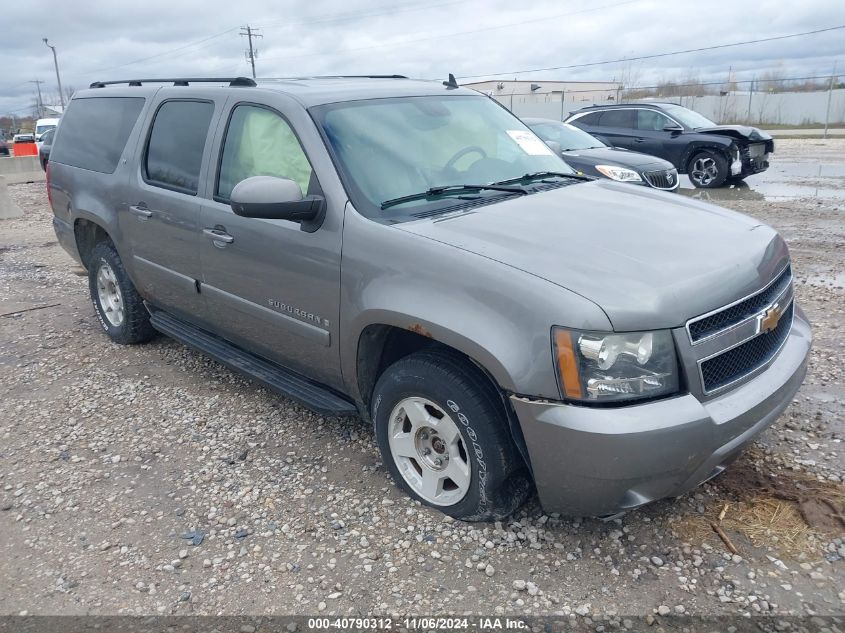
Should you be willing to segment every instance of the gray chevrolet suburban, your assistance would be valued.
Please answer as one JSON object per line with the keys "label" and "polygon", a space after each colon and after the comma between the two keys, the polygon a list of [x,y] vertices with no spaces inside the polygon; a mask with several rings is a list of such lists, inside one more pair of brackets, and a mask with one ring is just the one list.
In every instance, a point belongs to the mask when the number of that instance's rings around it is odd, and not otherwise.
{"label": "gray chevrolet suburban", "polygon": [[63,247],[88,270],[91,299],[104,331],[117,344],[143,343],[161,331],[325,415],[359,414],[371,423],[386,466],[399,486],[415,499],[465,521],[500,519],[518,508],[535,487],[546,512],[608,516],[687,491],[718,474],[789,405],[804,378],[811,341],[810,325],[794,299],[788,247],[775,231],[750,217],[670,193],[577,175],[522,123],[494,100],[455,84],[382,76],[283,79],[170,79],[99,82],[74,95],[56,135],[47,176],[55,230]]}

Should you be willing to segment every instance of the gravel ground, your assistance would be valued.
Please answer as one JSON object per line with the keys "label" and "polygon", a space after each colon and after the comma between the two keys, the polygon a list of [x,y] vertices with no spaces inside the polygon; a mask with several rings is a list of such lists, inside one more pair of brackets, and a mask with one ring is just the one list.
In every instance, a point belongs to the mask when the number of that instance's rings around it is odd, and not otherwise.
{"label": "gravel ground", "polygon": [[[55,241],[43,184],[10,186],[11,197],[26,211],[25,218],[0,222],[0,429],[0,614],[435,614],[446,613],[655,615],[678,614],[845,614],[845,541],[840,534],[811,535],[802,551],[790,553],[776,541],[755,544],[740,532],[729,533],[741,555],[731,555],[715,534],[692,540],[678,527],[720,505],[725,494],[718,479],[679,499],[662,501],[608,523],[544,515],[535,499],[505,523],[467,525],[415,504],[396,490],[381,463],[371,430],[359,420],[320,417],[236,375],[188,348],[162,337],[143,347],[118,347],[105,339],[87,297],[87,281]],[[837,486],[843,472],[845,321],[845,195],[839,198],[783,200],[731,199],[724,203],[776,226],[791,245],[799,299],[814,325],[816,340],[807,382],[779,422],[762,436],[753,458],[735,466],[789,477],[808,474]],[[802,161],[823,150],[826,160],[845,165],[845,141],[779,141],[779,156]]]}

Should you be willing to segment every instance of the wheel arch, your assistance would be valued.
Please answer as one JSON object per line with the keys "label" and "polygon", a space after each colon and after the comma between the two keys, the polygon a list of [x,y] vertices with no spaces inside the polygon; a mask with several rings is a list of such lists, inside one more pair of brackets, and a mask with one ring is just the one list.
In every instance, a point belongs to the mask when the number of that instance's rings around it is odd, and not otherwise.
{"label": "wheel arch", "polygon": [[75,219],[73,223],[73,229],[75,241],[82,265],[87,269],[89,263],[90,255],[97,243],[104,240],[115,242],[105,227],[95,219],[80,216]]}
{"label": "wheel arch", "polygon": [[732,159],[730,152],[731,146],[734,144],[728,139],[724,139],[728,142],[722,143],[718,142],[713,139],[692,141],[686,148],[682,157],[678,168],[680,173],[687,174],[693,157],[700,151],[712,151],[720,154],[730,163]]}
{"label": "wheel arch", "polygon": [[[404,326],[382,322],[369,324],[362,329],[358,337],[355,362],[355,398],[362,414],[368,422],[372,422],[370,414],[372,394],[379,377],[393,363],[418,351],[432,349],[448,353],[472,366],[490,385],[499,397],[508,422],[510,434],[521,456],[530,469],[530,458],[520,424],[508,396],[513,389],[507,370],[489,352],[480,350],[477,344],[454,332],[447,332],[441,327],[417,321],[406,321]],[[483,356],[492,362],[493,370],[475,356]],[[464,343],[456,347],[455,342]]]}

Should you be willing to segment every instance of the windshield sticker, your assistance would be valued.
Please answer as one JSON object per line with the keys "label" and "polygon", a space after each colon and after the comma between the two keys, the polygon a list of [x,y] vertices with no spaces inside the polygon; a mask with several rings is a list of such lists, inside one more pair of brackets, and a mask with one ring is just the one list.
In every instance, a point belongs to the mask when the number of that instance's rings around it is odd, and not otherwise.
{"label": "windshield sticker", "polygon": [[554,155],[553,151],[542,141],[531,132],[523,130],[507,130],[507,134],[513,139],[526,154],[531,155]]}

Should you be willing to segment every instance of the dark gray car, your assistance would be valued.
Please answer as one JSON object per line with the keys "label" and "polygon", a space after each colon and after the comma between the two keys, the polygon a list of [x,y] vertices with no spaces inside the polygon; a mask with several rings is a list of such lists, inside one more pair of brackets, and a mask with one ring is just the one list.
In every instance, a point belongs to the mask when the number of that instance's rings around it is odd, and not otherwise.
{"label": "dark gray car", "polygon": [[608,146],[604,142],[573,125],[549,119],[535,118],[522,118],[525,123],[554,150],[559,152],[566,163],[573,168],[587,175],[670,191],[676,190],[679,185],[678,173],[674,166],[667,161],[657,157],[621,148]]}
{"label": "dark gray car", "polygon": [[143,343],[159,331],[178,339],[325,415],[359,414],[373,425],[386,468],[409,496],[464,520],[503,518],[522,504],[535,485],[546,511],[604,516],[687,491],[722,471],[751,439],[776,420],[803,382],[811,337],[809,323],[793,299],[791,264],[786,244],[773,229],[738,213],[645,188],[578,176],[518,119],[486,97],[454,85],[390,77],[276,80],[136,80],[128,86],[99,83],[74,95],[56,135],[48,175],[55,230],[62,246],[88,269],[91,300],[104,330],[117,344]]}

